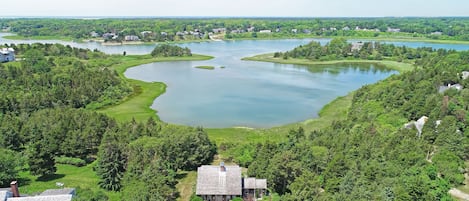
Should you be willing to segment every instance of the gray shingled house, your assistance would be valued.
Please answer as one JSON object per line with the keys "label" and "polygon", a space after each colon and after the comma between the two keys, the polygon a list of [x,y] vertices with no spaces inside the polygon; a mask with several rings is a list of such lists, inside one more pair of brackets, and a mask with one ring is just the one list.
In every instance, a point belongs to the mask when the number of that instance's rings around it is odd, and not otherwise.
{"label": "gray shingled house", "polygon": [[196,195],[200,196],[206,201],[229,201],[236,197],[241,197],[245,200],[252,200],[257,197],[265,195],[267,191],[267,182],[265,179],[247,178],[243,179],[241,176],[241,168],[238,166],[225,166],[223,162],[219,166],[205,165],[198,168],[198,172],[196,190]]}

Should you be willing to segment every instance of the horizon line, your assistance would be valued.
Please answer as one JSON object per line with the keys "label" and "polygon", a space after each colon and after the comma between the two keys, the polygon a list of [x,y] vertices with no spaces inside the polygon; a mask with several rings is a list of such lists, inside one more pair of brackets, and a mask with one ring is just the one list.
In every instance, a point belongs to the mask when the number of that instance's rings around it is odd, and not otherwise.
{"label": "horizon line", "polygon": [[130,16],[108,15],[110,16],[105,15],[99,16],[100,15],[94,16],[95,15],[85,16],[74,15],[66,16],[51,16],[41,15],[37,16],[17,15],[7,15],[5,16],[0,16],[0,19],[9,18],[9,19],[22,18],[45,18],[68,19],[112,19],[125,18],[129,19],[134,18],[134,19],[139,18],[141,19],[146,18],[155,18],[153,19],[162,18],[168,18],[166,19],[177,18],[181,19],[184,18],[205,18],[203,19],[212,18],[290,18],[292,19],[297,18],[301,18],[305,19],[310,18],[469,18],[469,16],[142,16]]}

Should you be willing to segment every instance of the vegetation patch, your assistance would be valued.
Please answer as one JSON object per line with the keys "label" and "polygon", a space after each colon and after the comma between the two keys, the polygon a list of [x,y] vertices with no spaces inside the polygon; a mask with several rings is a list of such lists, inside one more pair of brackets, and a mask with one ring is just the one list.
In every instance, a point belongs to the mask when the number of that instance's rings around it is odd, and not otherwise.
{"label": "vegetation patch", "polygon": [[203,69],[208,70],[213,70],[216,68],[213,66],[195,66],[195,68]]}

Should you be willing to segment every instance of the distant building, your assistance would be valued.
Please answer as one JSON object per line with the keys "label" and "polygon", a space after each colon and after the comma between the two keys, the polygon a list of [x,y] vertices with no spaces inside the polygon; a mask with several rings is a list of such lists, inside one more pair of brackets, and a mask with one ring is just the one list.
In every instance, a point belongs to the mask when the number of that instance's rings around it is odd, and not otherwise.
{"label": "distant building", "polygon": [[205,165],[198,168],[197,174],[196,195],[201,197],[206,201],[228,201],[238,197],[248,201],[255,200],[267,194],[267,182],[265,179],[247,178],[242,179],[241,174],[241,168],[238,166],[225,166],[223,162],[218,166]]}
{"label": "distant building", "polygon": [[328,30],[333,31],[337,31],[337,28],[333,27],[329,27],[331,28]]}
{"label": "distant building", "polygon": [[387,30],[387,32],[396,32],[394,33],[400,32],[400,28],[394,28],[388,27]]}
{"label": "distant building", "polygon": [[94,31],[92,31],[91,33],[90,31],[90,36],[94,38],[95,38],[100,36],[99,33],[98,33]]}
{"label": "distant building", "polygon": [[303,33],[307,34],[311,34],[312,31],[308,29],[305,29],[304,28]]}
{"label": "distant building", "polygon": [[437,32],[432,32],[431,35],[439,35],[437,36],[444,34],[442,32],[436,31]]}
{"label": "distant building", "polygon": [[298,31],[297,29],[292,29],[291,32],[296,34]]}
{"label": "distant building", "polygon": [[15,50],[12,48],[4,48],[0,49],[0,62],[7,62],[14,61],[15,59]]}
{"label": "distant building", "polygon": [[148,37],[153,35],[153,32],[151,31],[144,31],[140,33],[143,38]]}
{"label": "distant building", "polygon": [[137,36],[135,35],[126,35],[124,38],[125,41],[137,41],[141,39]]}
{"label": "distant building", "polygon": [[464,80],[468,78],[469,78],[469,71],[463,71],[462,74],[462,79]]}
{"label": "distant building", "polygon": [[75,195],[75,189],[73,188],[55,189],[51,189],[47,190],[40,194],[35,196],[30,196],[20,195],[16,181],[14,181],[10,183],[11,188],[7,189],[0,189],[0,201],[71,201],[72,199]]}
{"label": "distant building", "polygon": [[110,32],[106,33],[105,33],[101,36],[105,39],[117,39],[118,37],[118,35],[114,33]]}
{"label": "distant building", "polygon": [[255,28],[256,27],[250,26],[252,27],[247,28],[247,32],[254,32]]}
{"label": "distant building", "polygon": [[361,42],[353,42],[351,47],[351,51],[360,51],[364,44],[364,43],[360,41]]}
{"label": "distant building", "polygon": [[350,31],[351,29],[347,26],[341,29],[344,31]]}
{"label": "distant building", "polygon": [[215,28],[217,29],[212,29],[213,33],[217,34],[218,33],[225,33],[226,32],[226,28]]}
{"label": "distant building", "polygon": [[463,86],[460,84],[455,84],[453,85],[449,84],[445,86],[445,85],[440,86],[438,91],[440,92],[438,93],[443,93],[448,90],[451,89],[455,89],[459,91],[463,89]]}
{"label": "distant building", "polygon": [[260,30],[259,33],[272,33],[272,31],[270,30]]}

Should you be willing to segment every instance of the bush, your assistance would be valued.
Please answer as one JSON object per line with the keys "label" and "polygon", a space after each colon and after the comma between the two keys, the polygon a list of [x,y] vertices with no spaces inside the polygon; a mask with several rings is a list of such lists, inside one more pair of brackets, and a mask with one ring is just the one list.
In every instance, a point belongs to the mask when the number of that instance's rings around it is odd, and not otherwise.
{"label": "bush", "polygon": [[82,159],[78,158],[69,157],[61,156],[62,157],[57,157],[55,158],[55,162],[61,164],[65,164],[72,165],[80,167],[86,165],[86,161]]}

